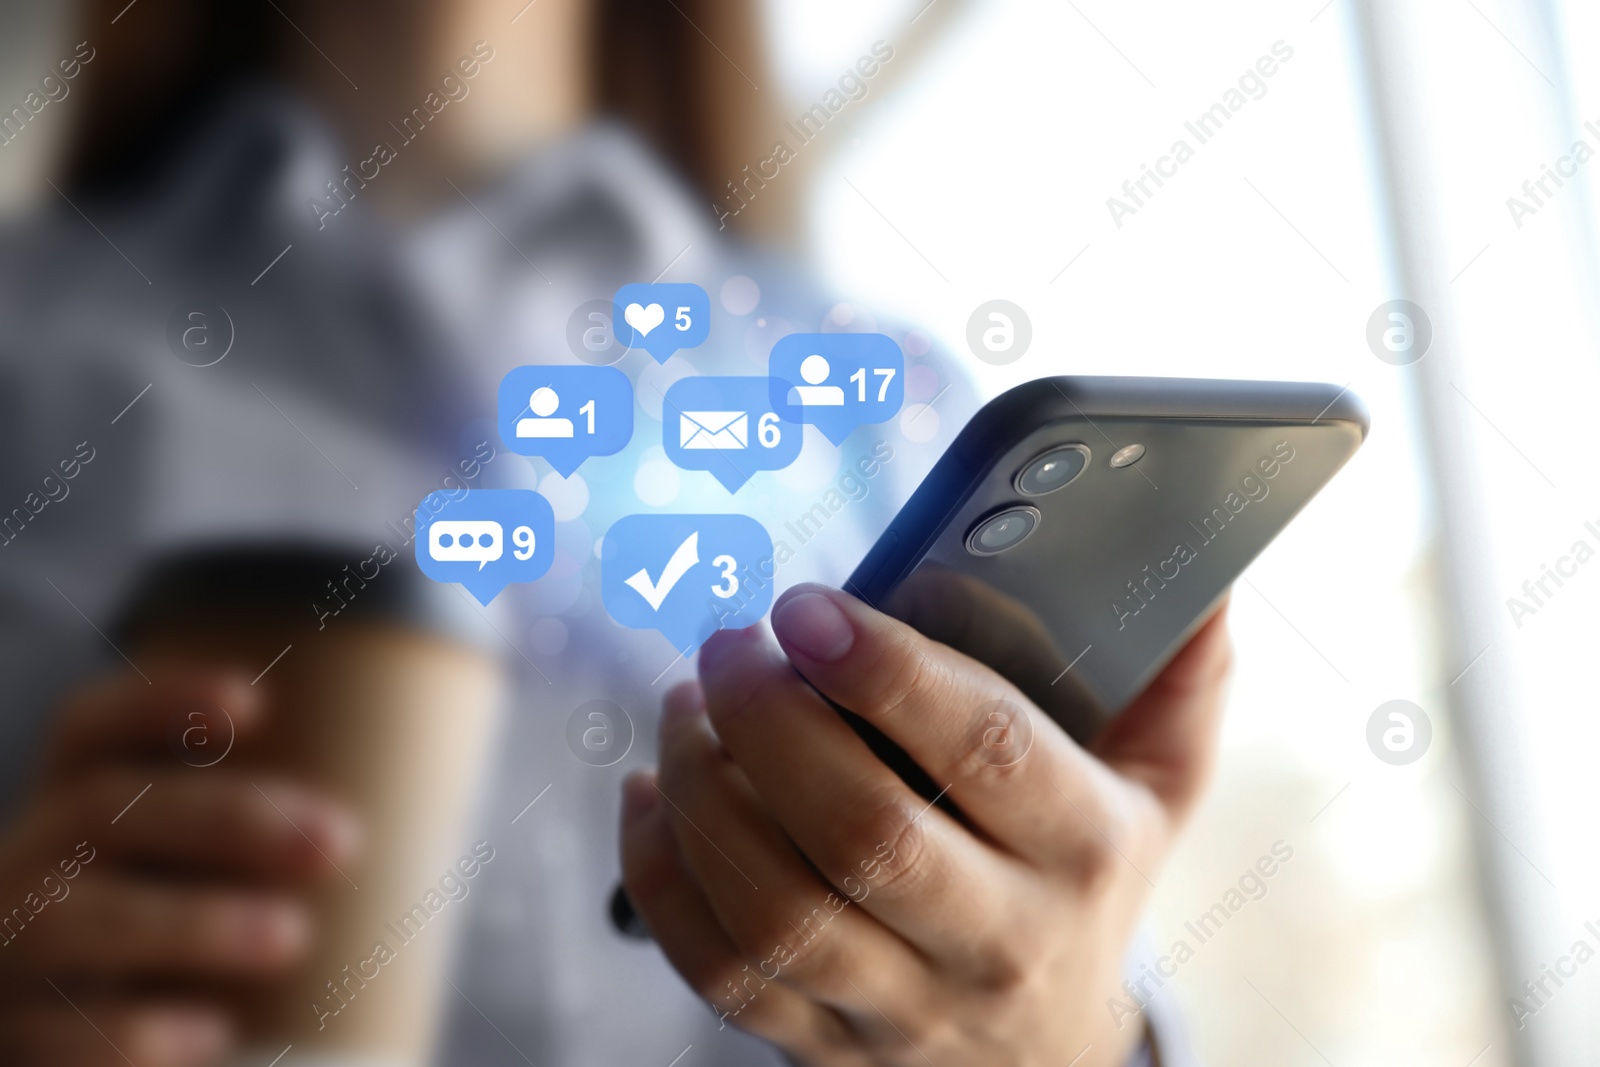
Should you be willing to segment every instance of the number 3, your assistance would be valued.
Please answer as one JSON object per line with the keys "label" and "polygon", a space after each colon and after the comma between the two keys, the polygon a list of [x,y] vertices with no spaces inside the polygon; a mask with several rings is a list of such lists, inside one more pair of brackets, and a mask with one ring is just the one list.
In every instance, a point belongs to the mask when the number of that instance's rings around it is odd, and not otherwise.
{"label": "number 3", "polygon": [[730,555],[724,554],[713,558],[712,565],[721,569],[721,577],[724,584],[720,583],[712,587],[712,593],[719,598],[728,599],[735,595],[739,588],[739,581],[734,572],[737,566],[737,561]]}

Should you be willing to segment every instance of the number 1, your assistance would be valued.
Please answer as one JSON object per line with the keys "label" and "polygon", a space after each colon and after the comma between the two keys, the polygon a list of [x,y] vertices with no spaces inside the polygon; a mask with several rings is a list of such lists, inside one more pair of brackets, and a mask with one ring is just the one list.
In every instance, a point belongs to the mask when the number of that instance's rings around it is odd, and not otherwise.
{"label": "number 1", "polygon": [[595,403],[592,399],[577,410],[580,414],[587,414],[587,433],[591,435],[595,433]]}

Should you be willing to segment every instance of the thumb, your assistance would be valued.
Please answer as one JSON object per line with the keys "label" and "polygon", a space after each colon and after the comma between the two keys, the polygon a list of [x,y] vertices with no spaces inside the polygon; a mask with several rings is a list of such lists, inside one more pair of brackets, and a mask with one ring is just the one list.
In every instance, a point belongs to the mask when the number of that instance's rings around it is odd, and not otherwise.
{"label": "thumb", "polygon": [[1100,732],[1090,750],[1122,776],[1143,782],[1156,794],[1174,821],[1181,821],[1195,803],[1209,776],[1214,760],[1226,681],[1231,667],[1232,651],[1226,624],[1226,599],[1144,691]]}

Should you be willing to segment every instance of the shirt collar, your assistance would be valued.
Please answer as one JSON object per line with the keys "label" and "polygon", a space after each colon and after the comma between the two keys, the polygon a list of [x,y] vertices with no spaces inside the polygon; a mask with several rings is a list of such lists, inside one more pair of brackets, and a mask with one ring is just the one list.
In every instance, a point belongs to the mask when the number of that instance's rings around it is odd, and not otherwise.
{"label": "shirt collar", "polygon": [[[435,241],[499,244],[511,260],[541,262],[529,249],[564,263],[621,267],[630,274],[654,263],[652,274],[680,264],[685,249],[710,249],[716,235],[711,207],[696,204],[682,183],[662,166],[632,132],[614,122],[595,123],[529,152],[499,179],[479,189],[458,183],[433,214],[398,230],[423,246]],[[193,231],[227,235],[267,227],[303,237],[366,240],[376,232],[395,234],[398,228],[376,217],[356,175],[373,173],[367,156],[345,160],[333,128],[305,100],[277,87],[257,86],[240,91],[206,120],[175,162],[170,180],[161,184],[165,218],[184,220]],[[382,182],[386,168],[406,166],[406,145],[397,135],[385,142],[395,154],[367,184]],[[339,205],[331,186],[346,192],[338,213],[319,215],[313,201],[328,209]],[[436,121],[450,121],[446,111]]]}

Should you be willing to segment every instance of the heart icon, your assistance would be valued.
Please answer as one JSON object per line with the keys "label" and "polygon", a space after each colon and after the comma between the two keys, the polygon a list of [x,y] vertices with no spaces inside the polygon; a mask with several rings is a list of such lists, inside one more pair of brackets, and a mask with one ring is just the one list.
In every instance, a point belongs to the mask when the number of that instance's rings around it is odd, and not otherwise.
{"label": "heart icon", "polygon": [[664,321],[664,311],[660,304],[654,302],[645,307],[637,303],[630,303],[625,309],[624,316],[625,322],[635,330],[641,337],[646,336]]}

